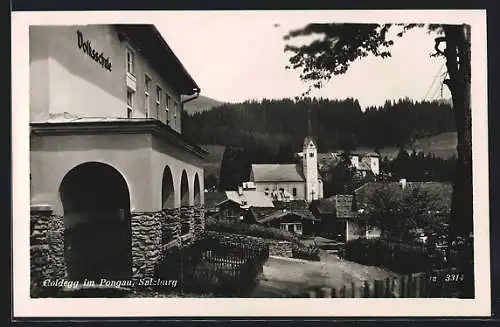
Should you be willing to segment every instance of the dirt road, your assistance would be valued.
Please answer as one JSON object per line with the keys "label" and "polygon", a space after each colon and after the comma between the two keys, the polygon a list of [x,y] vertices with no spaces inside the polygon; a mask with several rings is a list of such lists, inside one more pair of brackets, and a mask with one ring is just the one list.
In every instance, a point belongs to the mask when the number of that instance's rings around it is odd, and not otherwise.
{"label": "dirt road", "polygon": [[321,261],[317,262],[285,258],[281,257],[270,257],[265,264],[263,268],[263,273],[256,288],[249,297],[288,297],[294,294],[299,294],[303,291],[316,286],[327,286],[339,289],[347,283],[353,282],[360,285],[366,280],[384,279],[390,276],[396,276],[395,273],[377,267],[367,266],[352,262],[338,259],[336,256],[328,254],[322,251]]}

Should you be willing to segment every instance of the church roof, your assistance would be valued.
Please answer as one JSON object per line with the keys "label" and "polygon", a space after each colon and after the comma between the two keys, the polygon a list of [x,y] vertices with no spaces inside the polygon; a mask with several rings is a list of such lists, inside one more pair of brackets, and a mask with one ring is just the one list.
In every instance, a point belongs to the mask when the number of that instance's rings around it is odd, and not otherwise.
{"label": "church roof", "polygon": [[295,181],[304,181],[305,179],[303,174],[301,165],[297,164],[252,164],[251,170],[252,168],[253,181],[258,182],[282,182],[286,181],[290,182]]}

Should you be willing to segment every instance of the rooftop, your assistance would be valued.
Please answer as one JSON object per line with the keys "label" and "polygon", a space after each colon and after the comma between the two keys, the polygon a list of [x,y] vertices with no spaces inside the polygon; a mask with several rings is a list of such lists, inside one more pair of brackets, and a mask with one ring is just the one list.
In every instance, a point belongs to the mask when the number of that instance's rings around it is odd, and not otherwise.
{"label": "rooftop", "polygon": [[213,209],[219,204],[227,200],[228,200],[228,198],[225,192],[205,192],[204,196],[205,200],[205,208],[208,209]]}
{"label": "rooftop", "polygon": [[351,218],[356,216],[356,214],[353,210],[353,195],[335,195],[329,198],[326,198],[315,201],[313,204],[320,214],[329,214],[334,215],[338,218]]}
{"label": "rooftop", "polygon": [[155,26],[151,24],[119,24],[114,25],[117,30],[123,33],[135,43],[143,51],[148,54],[148,58],[151,62],[153,66],[157,67],[158,71],[162,73],[169,78],[181,94],[189,95],[200,92],[200,88],[188,72],[179,59],[174,53]]}
{"label": "rooftop", "polygon": [[253,177],[253,181],[258,182],[269,182],[292,181],[305,181],[302,171],[301,165],[295,164],[252,164],[251,170],[251,174]]}
{"label": "rooftop", "polygon": [[312,214],[310,215],[305,215],[299,212],[294,211],[282,210],[278,210],[257,220],[257,222],[262,223],[270,222],[270,221],[283,219],[284,217],[295,216],[300,217],[298,218],[308,220],[315,221],[319,221],[319,219],[315,218]]}
{"label": "rooftop", "polygon": [[241,205],[241,207],[246,209],[252,207],[274,207],[273,203],[269,197],[262,192],[251,190],[243,190],[241,195],[236,191],[227,191],[225,192],[228,199]]}

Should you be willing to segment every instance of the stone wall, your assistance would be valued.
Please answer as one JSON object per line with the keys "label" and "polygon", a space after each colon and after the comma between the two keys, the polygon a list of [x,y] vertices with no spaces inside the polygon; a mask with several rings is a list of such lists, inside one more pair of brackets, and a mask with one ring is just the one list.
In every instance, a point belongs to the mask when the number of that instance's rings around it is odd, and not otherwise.
{"label": "stone wall", "polygon": [[195,237],[197,237],[203,233],[205,229],[205,211],[203,206],[199,205],[194,207],[193,220],[194,229],[194,233]]}
{"label": "stone wall", "polygon": [[51,208],[47,206],[32,206],[30,218],[30,257],[31,279],[30,283],[32,292],[37,288],[43,285],[43,281],[47,279],[54,280],[66,278],[66,269],[64,255],[64,222],[62,216],[53,215]]}
{"label": "stone wall", "polygon": [[[131,213],[131,239],[132,275],[133,279],[149,277],[154,277],[155,269],[167,251],[166,245],[180,247],[189,244],[197,237],[201,237],[204,231],[205,223],[204,206],[198,206],[174,209],[167,209],[159,212],[145,213]],[[54,280],[67,278],[67,253],[65,257],[64,222],[63,217],[53,215],[49,207],[33,206],[31,212],[30,256],[31,254],[31,283],[32,289],[43,284],[44,280],[49,279]],[[191,237],[186,239],[181,238],[181,218],[189,223]],[[65,251],[71,251],[67,247]]]}
{"label": "stone wall", "polygon": [[189,233],[192,237],[184,238],[181,245],[186,245],[192,243],[193,239],[194,231],[194,207],[190,206],[188,207],[181,207],[180,210],[180,217],[181,229],[183,224],[187,225],[188,227],[188,232],[181,233],[181,237]]}
{"label": "stone wall", "polygon": [[181,246],[181,241],[180,237],[181,233],[180,218],[180,209],[163,209],[164,215],[162,215],[161,223],[162,237],[162,245],[170,244],[173,246]]}
{"label": "stone wall", "polygon": [[155,272],[156,265],[160,261],[162,254],[162,227],[161,220],[164,219],[165,214],[162,212],[156,212],[154,213],[134,213],[131,218],[132,236],[132,274],[133,278],[140,278],[153,277]]}

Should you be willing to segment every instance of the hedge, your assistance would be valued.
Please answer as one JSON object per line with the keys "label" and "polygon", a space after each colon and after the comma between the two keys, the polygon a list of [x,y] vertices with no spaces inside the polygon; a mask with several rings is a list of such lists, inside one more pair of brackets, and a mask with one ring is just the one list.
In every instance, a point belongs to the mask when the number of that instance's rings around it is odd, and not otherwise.
{"label": "hedge", "polygon": [[238,234],[277,240],[281,240],[293,242],[299,242],[300,240],[298,236],[287,231],[275,228],[267,227],[259,225],[224,221],[218,221],[214,219],[207,219],[205,226],[206,230],[213,231],[228,233]]}
{"label": "hedge", "polygon": [[280,240],[292,242],[292,254],[293,258],[316,261],[320,261],[319,252],[319,248],[315,245],[305,245],[298,235],[280,229],[253,224],[247,224],[234,222],[220,221],[213,219],[207,219],[206,224],[206,230],[211,231],[244,235],[276,240]]}
{"label": "hedge", "polygon": [[438,253],[429,252],[426,246],[412,245],[392,242],[382,239],[359,239],[348,241],[345,246],[344,255],[347,260],[353,261],[367,265],[382,266],[390,269],[396,272],[406,273],[422,271],[425,271],[433,268],[438,260],[435,256]]}

